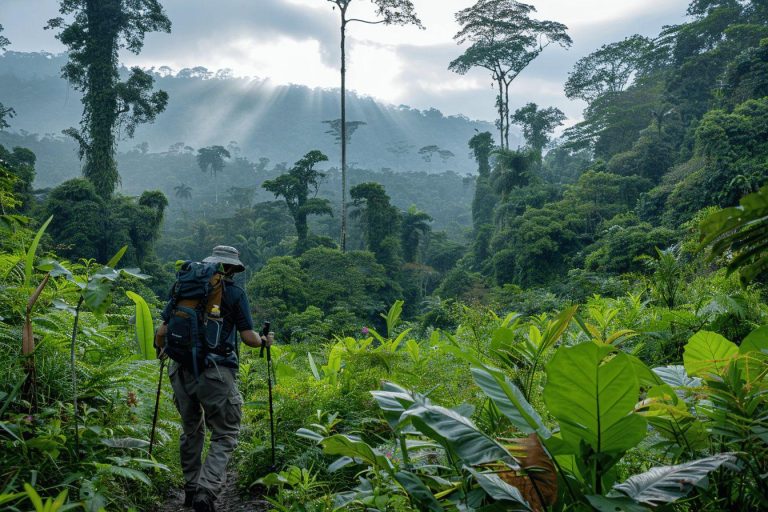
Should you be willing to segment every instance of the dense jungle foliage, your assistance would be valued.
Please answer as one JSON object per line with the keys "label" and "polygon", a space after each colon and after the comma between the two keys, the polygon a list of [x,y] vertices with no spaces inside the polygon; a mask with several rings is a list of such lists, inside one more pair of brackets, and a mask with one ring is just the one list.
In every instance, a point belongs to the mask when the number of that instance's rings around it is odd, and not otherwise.
{"label": "dense jungle foliage", "polygon": [[[233,141],[195,148],[179,142],[161,153],[143,145],[118,153],[116,140],[158,116],[175,101],[157,74],[119,67],[118,48],[140,53],[146,32],[172,30],[159,0],[102,2],[118,11],[87,11],[86,0],[61,0],[61,15],[48,23],[69,50],[62,75],[82,94],[82,123],[65,131],[84,159],[80,177],[69,139],[12,131],[16,111],[0,90],[0,182],[0,506],[4,510],[158,510],[182,483],[178,462],[179,424],[168,380],[163,378],[154,450],[149,450],[158,373],[152,338],[179,259],[202,259],[216,244],[236,245],[248,270],[238,276],[257,322],[270,321],[279,341],[272,349],[277,458],[272,468],[265,361],[243,346],[238,384],[245,400],[243,426],[232,469],[243,492],[265,497],[273,509],[292,512],[341,510],[748,511],[768,509],[768,12],[764,1],[692,0],[686,23],[666,27],[655,39],[637,35],[603,46],[577,62],[564,87],[566,96],[587,101],[583,119],[553,141],[552,132],[565,121],[559,109],[528,104],[514,111],[505,92],[546,44],[569,46],[567,26],[534,19],[535,8],[509,0],[481,0],[456,15],[466,52],[448,65],[460,74],[473,67],[487,69],[498,86],[496,131],[470,132],[466,145],[478,168],[470,177],[448,171],[450,156],[436,143],[408,149],[436,168],[395,171],[349,167],[349,230],[346,252],[339,249],[341,170],[328,161],[331,148],[303,147],[287,164],[246,155]],[[413,15],[410,1],[380,1],[381,16]],[[526,143],[513,150],[508,139],[510,125],[519,126]],[[81,30],[89,16],[103,20],[99,34]],[[41,157],[56,175],[37,176]],[[97,67],[101,81],[85,79]],[[334,126],[315,123],[320,134]],[[12,43],[0,35],[0,51]],[[370,126],[377,120],[354,114]]]}

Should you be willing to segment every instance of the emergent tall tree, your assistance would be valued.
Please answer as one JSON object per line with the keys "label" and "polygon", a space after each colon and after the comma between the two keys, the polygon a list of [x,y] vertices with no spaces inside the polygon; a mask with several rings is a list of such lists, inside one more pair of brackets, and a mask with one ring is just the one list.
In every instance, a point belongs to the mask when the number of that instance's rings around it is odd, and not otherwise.
{"label": "emergent tall tree", "polygon": [[326,176],[314,168],[318,163],[327,161],[328,157],[318,150],[313,150],[306,154],[302,159],[298,161],[288,173],[281,175],[274,179],[265,181],[262,186],[277,197],[283,197],[290,213],[293,218],[298,238],[296,249],[296,253],[300,254],[308,249],[308,238],[309,230],[307,220],[308,215],[332,215],[332,209],[328,200],[314,197],[310,197],[310,189],[317,193],[320,181]]}
{"label": "emergent tall tree", "polygon": [[455,18],[462,28],[454,37],[458,44],[471,43],[464,53],[449,64],[449,69],[461,74],[467,73],[471,68],[480,67],[489,70],[497,88],[497,109],[499,117],[497,124],[500,134],[500,144],[502,149],[509,148],[509,130],[510,122],[509,99],[509,89],[511,84],[528,65],[548,46],[554,43],[566,48],[572,44],[572,39],[566,34],[567,27],[561,23],[531,19],[530,15],[536,12],[535,7],[512,0],[478,0],[474,6],[459,11]]}
{"label": "emergent tall tree", "polygon": [[340,13],[341,85],[341,117],[339,121],[341,144],[342,197],[341,208],[341,223],[340,246],[343,253],[346,249],[347,224],[346,201],[347,140],[346,101],[346,31],[348,23],[359,22],[374,25],[378,24],[393,25],[402,25],[413,24],[423,29],[423,26],[415,13],[414,6],[410,0],[369,0],[376,8],[376,20],[367,20],[348,17],[348,9],[353,0],[325,0],[333,4],[334,9],[338,8]]}
{"label": "emergent tall tree", "polygon": [[218,187],[217,174],[224,170],[225,165],[224,158],[230,158],[231,156],[228,150],[220,145],[211,146],[199,149],[196,159],[199,166],[202,172],[210,172],[211,176],[214,180],[215,198],[215,202],[218,203]]}
{"label": "emergent tall tree", "polygon": [[102,198],[109,198],[120,180],[115,159],[116,131],[120,128],[131,138],[137,125],[153,121],[166,107],[169,96],[163,91],[152,92],[154,80],[152,76],[137,67],[132,68],[127,79],[120,82],[118,55],[119,50],[127,49],[136,55],[141,51],[146,33],[156,31],[170,32],[171,24],[158,0],[61,0],[59,11],[62,15],[72,16],[72,22],[67,25],[62,17],[49,20],[46,28],[61,28],[56,37],[68,48],[69,61],[62,70],[62,76],[83,94],[82,102],[84,106],[80,130],[70,128],[64,132],[77,140],[81,159],[85,157],[83,175],[94,184],[97,192]]}

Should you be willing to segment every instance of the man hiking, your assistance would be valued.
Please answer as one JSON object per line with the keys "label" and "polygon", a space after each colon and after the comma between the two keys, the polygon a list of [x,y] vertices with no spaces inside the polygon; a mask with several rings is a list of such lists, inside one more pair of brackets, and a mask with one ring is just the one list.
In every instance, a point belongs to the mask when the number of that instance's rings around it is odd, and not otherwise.
{"label": "man hiking", "polygon": [[[169,368],[169,375],[174,392],[174,402],[181,416],[180,457],[185,483],[185,506],[192,506],[196,512],[211,512],[215,510],[214,503],[226,480],[226,467],[237,442],[241,420],[242,397],[237,388],[238,354],[235,330],[239,331],[242,342],[251,347],[271,346],[274,333],[264,336],[255,331],[246,293],[232,281],[234,274],[245,270],[236,249],[228,246],[218,246],[213,249],[212,255],[204,259],[203,263],[216,264],[222,289],[220,304],[208,305],[207,319],[215,317],[218,328],[216,349],[205,351],[204,359],[194,356],[194,365],[180,363],[173,353],[168,354],[174,359]],[[172,338],[165,344],[172,315],[179,315],[176,309],[195,312],[178,306],[178,289],[175,285],[172,298],[162,313],[163,324],[157,331],[157,345],[169,351],[172,347]],[[204,462],[202,456],[205,437],[205,425],[211,432],[210,445]],[[172,324],[169,336],[175,336]]]}

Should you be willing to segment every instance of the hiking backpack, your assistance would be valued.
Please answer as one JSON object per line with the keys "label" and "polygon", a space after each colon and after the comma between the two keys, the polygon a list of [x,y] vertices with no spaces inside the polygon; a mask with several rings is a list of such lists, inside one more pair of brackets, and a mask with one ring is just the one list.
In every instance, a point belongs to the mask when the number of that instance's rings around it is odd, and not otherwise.
{"label": "hiking backpack", "polygon": [[178,270],[171,294],[171,309],[165,341],[165,352],[169,357],[183,366],[194,371],[196,377],[199,373],[199,368],[208,353],[215,352],[220,348],[223,323],[220,310],[224,286],[224,282],[220,264],[185,261]]}

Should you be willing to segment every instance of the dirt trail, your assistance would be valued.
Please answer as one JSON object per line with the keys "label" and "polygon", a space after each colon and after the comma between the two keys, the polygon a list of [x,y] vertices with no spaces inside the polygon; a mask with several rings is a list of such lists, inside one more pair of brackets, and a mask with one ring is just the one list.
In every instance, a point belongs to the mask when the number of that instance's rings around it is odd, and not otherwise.
{"label": "dirt trail", "polygon": [[[237,474],[233,471],[229,471],[227,475],[227,480],[222,494],[215,503],[217,512],[261,512],[269,510],[269,503],[263,500],[259,497],[246,494],[241,494],[237,488]],[[159,512],[189,512],[193,510],[192,508],[186,508],[183,506],[184,494],[182,490],[178,489],[174,489],[166,498],[164,505],[159,510]]]}

